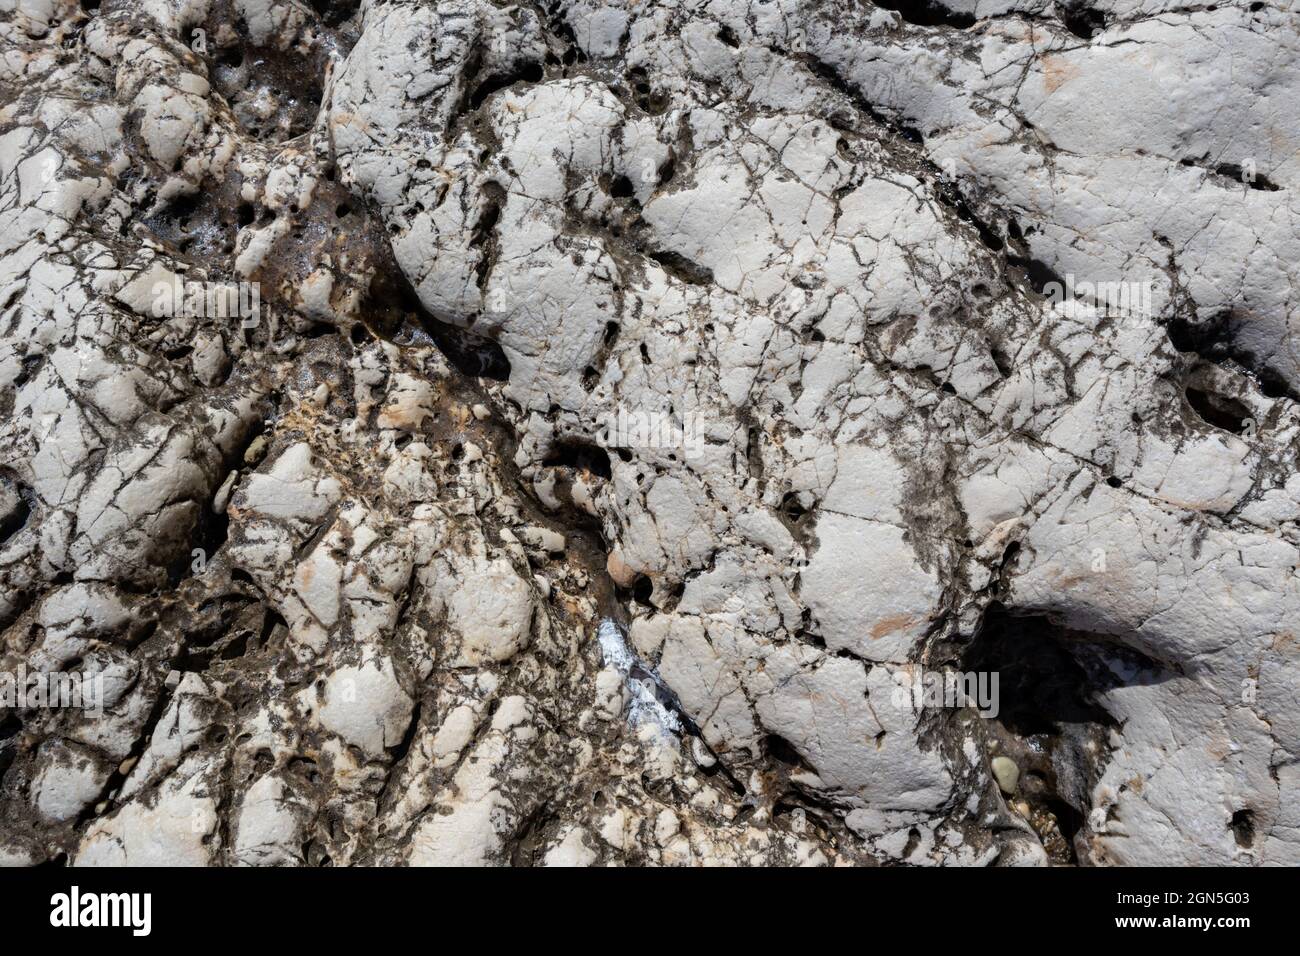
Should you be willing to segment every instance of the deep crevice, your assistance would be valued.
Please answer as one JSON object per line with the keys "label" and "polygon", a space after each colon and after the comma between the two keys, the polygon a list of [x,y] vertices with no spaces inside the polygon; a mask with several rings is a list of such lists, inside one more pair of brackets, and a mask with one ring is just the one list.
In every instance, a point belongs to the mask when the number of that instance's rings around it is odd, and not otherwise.
{"label": "deep crevice", "polygon": [[1239,847],[1248,848],[1253,845],[1255,838],[1254,812],[1249,809],[1242,809],[1235,812],[1231,817],[1230,828],[1233,832],[1235,842]]}
{"label": "deep crevice", "polygon": [[374,332],[401,346],[431,341],[461,375],[504,382],[509,380],[511,368],[504,350],[498,342],[461,327],[438,321],[428,313],[404,275],[394,266],[375,279],[363,311]]}
{"label": "deep crevice", "polygon": [[648,256],[659,264],[670,276],[688,284],[700,286],[708,286],[713,284],[713,274],[711,270],[686,258],[677,252],[669,251],[650,252]]}
{"label": "deep crevice", "polygon": [[25,527],[31,515],[35,498],[33,492],[25,486],[15,481],[11,482],[0,476],[0,485],[7,485],[12,489],[16,502],[8,512],[0,515],[0,547]]}
{"label": "deep crevice", "polygon": [[1286,397],[1300,402],[1300,396],[1280,373],[1247,349],[1240,346],[1236,340],[1237,321],[1231,312],[1222,312],[1203,322],[1194,322],[1184,318],[1175,318],[1168,321],[1166,329],[1170,342],[1178,352],[1197,355],[1215,365],[1234,366],[1248,373],[1254,378],[1263,394],[1270,398]]}
{"label": "deep crevice", "polygon": [[1113,636],[1070,630],[1041,615],[1016,616],[996,601],[987,610],[978,632],[959,658],[960,671],[978,674],[997,675],[996,714],[977,722],[984,732],[990,753],[1010,757],[1021,771],[1016,797],[1030,808],[1025,817],[1038,834],[1051,860],[1059,864],[1080,863],[1081,835],[1091,806],[1092,792],[1108,761],[1110,735],[1123,729],[1099,702],[1101,694],[1119,687],[1160,683],[1173,673]]}
{"label": "deep crevice", "polygon": [[1099,10],[1088,8],[1080,4],[1074,4],[1064,7],[1060,12],[1061,21],[1072,34],[1084,40],[1090,40],[1099,33],[1105,30],[1108,22],[1105,13]]}
{"label": "deep crevice", "polygon": [[936,0],[875,0],[877,6],[897,12],[905,22],[915,25],[928,26],[946,26],[961,30],[967,29],[976,23],[976,17],[972,14],[951,10]]}
{"label": "deep crevice", "polygon": [[520,82],[531,83],[540,82],[545,74],[540,63],[528,63],[516,72],[491,76],[476,87],[468,99],[468,108],[471,112],[476,110],[493,94]]}
{"label": "deep crevice", "polygon": [[1200,389],[1189,384],[1184,391],[1190,406],[1202,420],[1214,427],[1239,435],[1245,432],[1252,417],[1249,409],[1241,403],[1229,397]]}
{"label": "deep crevice", "polygon": [[577,441],[561,441],[554,446],[543,461],[543,467],[567,467],[586,471],[602,479],[612,479],[612,469],[607,451],[596,444]]}
{"label": "deep crevice", "polygon": [[1180,161],[1180,165],[1187,167],[1206,169],[1216,175],[1229,179],[1246,186],[1251,189],[1270,192],[1279,191],[1281,187],[1262,174],[1252,170],[1248,172],[1243,166],[1236,164],[1220,164],[1213,166],[1207,166],[1193,159],[1187,158]]}

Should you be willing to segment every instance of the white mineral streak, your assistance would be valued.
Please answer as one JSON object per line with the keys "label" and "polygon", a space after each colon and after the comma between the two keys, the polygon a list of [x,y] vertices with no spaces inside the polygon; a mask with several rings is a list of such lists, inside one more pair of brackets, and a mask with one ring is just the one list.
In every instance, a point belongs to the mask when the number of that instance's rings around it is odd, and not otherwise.
{"label": "white mineral streak", "polygon": [[[602,620],[598,627],[598,638],[605,666],[615,670],[622,676],[631,699],[628,704],[627,718],[629,725],[636,729],[646,723],[665,733],[681,733],[682,725],[679,717],[660,702],[655,692],[656,678],[634,655],[628,647],[622,632],[616,623],[610,620]],[[633,676],[632,669],[639,666],[648,676],[644,677]]]}

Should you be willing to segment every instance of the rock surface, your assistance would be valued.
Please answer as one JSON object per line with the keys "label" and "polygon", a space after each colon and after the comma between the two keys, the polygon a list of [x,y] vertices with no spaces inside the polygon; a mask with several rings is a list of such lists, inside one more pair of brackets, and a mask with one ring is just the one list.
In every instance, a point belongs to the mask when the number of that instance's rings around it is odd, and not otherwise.
{"label": "rock surface", "polygon": [[[0,24],[0,673],[74,682],[95,706],[0,697],[0,862],[204,865],[502,864],[1095,865],[1300,864],[1300,14],[1290,2],[940,0],[879,5],[833,0],[498,3],[485,0],[4,0]],[[999,675],[991,707],[912,693],[924,675]]]}

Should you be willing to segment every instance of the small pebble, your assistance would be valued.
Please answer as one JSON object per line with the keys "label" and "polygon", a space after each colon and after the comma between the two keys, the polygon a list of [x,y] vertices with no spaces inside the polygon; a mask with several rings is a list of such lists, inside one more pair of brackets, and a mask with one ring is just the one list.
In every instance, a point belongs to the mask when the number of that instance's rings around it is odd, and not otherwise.
{"label": "small pebble", "polygon": [[547,528],[535,526],[527,526],[519,529],[519,537],[530,547],[553,554],[563,554],[566,546],[566,539],[564,535]]}
{"label": "small pebble", "polygon": [[991,770],[1001,790],[1008,795],[1014,793],[1017,789],[1020,772],[1015,762],[1006,756],[997,756],[991,760]]}
{"label": "small pebble", "polygon": [[699,738],[691,737],[691,755],[696,764],[703,769],[708,769],[714,766],[718,762]]}
{"label": "small pebble", "polygon": [[268,444],[267,438],[263,435],[257,435],[249,445],[244,454],[244,463],[251,466],[258,462],[264,454]]}
{"label": "small pebble", "polygon": [[212,510],[214,514],[224,514],[228,506],[232,490],[238,474],[238,470],[232,470],[217,491],[212,502]]}

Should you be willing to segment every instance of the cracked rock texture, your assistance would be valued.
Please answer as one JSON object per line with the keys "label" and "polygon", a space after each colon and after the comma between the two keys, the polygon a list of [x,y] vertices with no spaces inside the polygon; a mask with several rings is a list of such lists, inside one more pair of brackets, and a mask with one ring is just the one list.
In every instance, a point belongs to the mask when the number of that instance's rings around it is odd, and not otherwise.
{"label": "cracked rock texture", "polygon": [[[477,0],[0,0],[0,673],[67,674],[101,689],[101,709],[0,704],[0,863],[199,865],[508,864],[1124,865],[1300,864],[1300,14],[1288,0],[933,0],[558,0],[538,3]],[[999,673],[999,713],[930,705],[906,690],[920,674]],[[251,319],[188,289],[258,291]],[[674,424],[679,441],[616,427],[620,415]],[[1142,289],[1123,309],[1099,285]]]}

